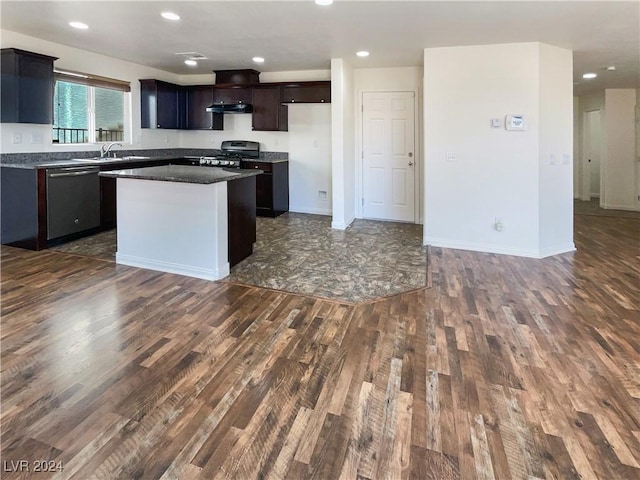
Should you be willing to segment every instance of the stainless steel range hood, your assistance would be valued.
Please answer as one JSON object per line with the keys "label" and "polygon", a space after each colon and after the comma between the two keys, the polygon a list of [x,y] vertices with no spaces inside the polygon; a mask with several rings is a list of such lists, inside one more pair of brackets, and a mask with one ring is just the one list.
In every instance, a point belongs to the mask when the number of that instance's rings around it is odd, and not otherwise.
{"label": "stainless steel range hood", "polygon": [[253,109],[251,104],[241,103],[220,103],[218,104],[214,104],[206,108],[206,112],[219,113],[252,113]]}

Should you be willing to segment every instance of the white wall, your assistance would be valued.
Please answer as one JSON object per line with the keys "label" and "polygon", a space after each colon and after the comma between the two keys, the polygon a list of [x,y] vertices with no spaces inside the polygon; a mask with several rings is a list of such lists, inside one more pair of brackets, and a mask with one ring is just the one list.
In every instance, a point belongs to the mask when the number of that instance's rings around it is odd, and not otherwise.
{"label": "white wall", "polygon": [[[548,216],[547,205],[540,202],[540,195],[550,187],[553,180],[545,178],[541,193],[540,174],[545,170],[539,163],[552,151],[571,154],[572,109],[570,82],[568,90],[564,82],[556,92],[551,85],[553,79],[563,78],[572,56],[559,53],[535,43],[508,44],[424,49],[424,243],[438,246],[537,257],[547,254],[547,246],[553,239],[541,236],[541,232],[559,220]],[[504,128],[490,128],[490,118],[504,119],[507,114],[523,114],[528,128],[524,131],[508,131]],[[554,112],[566,123],[557,140],[552,127],[541,126]],[[557,206],[564,212],[571,208],[571,182],[555,199],[570,203]],[[553,98],[563,98],[556,113],[550,103]],[[557,242],[571,249],[572,236]],[[500,218],[504,227],[501,232],[495,228],[496,218]],[[453,154],[455,161],[446,160]]]}
{"label": "white wall", "polygon": [[[423,67],[401,67],[399,68],[366,68],[354,69],[356,130],[357,188],[357,198],[362,198],[362,117],[362,101],[364,92],[392,92],[403,91],[415,93],[415,130],[414,134],[415,142],[415,179],[414,190],[416,194],[416,215],[415,221],[422,224],[422,206],[423,202],[422,179],[422,93]],[[361,202],[356,201],[356,213],[358,218],[362,218],[362,206]]]}
{"label": "white wall", "polygon": [[185,130],[180,132],[181,138],[180,146],[184,148],[219,148],[222,141],[227,140],[247,140],[259,142],[261,150],[265,151],[284,152],[288,152],[290,132],[252,131],[252,118],[251,114],[224,114],[224,130],[220,131],[215,131]]}
{"label": "white wall", "polygon": [[332,198],[333,194],[331,168],[331,106],[327,104],[297,104],[289,106],[289,175],[290,211],[296,212],[328,215],[332,215]]}
{"label": "white wall", "polygon": [[636,171],[637,165],[635,148],[636,144],[635,131],[635,121],[636,89],[606,89],[604,93],[606,118],[605,125],[605,160],[602,183],[603,189],[601,203],[604,208],[631,210],[637,210],[636,189]]}
{"label": "white wall", "polygon": [[346,229],[355,219],[356,166],[355,153],[355,127],[354,74],[352,66],[343,59],[331,59],[332,101],[331,109],[332,131],[332,169],[333,211],[332,228],[339,229]]}
{"label": "white wall", "polygon": [[539,94],[539,256],[547,256],[573,250],[573,162],[573,76],[572,51],[543,44],[539,44],[540,51],[539,74],[540,81]]}

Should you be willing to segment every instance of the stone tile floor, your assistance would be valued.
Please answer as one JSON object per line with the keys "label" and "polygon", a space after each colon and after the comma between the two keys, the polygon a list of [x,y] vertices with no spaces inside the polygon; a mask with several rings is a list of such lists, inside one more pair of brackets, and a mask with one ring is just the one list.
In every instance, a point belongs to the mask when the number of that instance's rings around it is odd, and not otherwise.
{"label": "stone tile floor", "polygon": [[[230,275],[223,280],[344,301],[358,303],[396,294],[427,286],[427,249],[422,244],[422,225],[364,220],[356,220],[346,231],[332,230],[330,217],[326,216],[292,213],[287,213],[276,218],[257,218],[257,241],[252,255],[232,268]],[[88,256],[114,261],[116,248],[116,230],[111,230],[53,247],[55,251]]]}
{"label": "stone tile floor", "polygon": [[253,255],[233,267],[231,274],[224,280],[357,303],[403,292],[426,286],[427,250],[422,245],[422,225],[363,220],[356,220],[346,231],[332,230],[330,217],[317,215],[288,213],[274,219],[258,217],[257,238]]}

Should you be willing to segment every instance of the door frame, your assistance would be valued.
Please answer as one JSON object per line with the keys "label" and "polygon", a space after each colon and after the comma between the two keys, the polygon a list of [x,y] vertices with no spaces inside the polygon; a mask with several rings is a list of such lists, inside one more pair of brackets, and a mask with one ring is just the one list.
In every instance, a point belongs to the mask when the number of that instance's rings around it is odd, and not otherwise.
{"label": "door frame", "polygon": [[364,93],[413,93],[414,103],[414,173],[414,224],[422,224],[423,197],[422,150],[421,106],[419,92],[411,89],[403,90],[374,90],[368,89],[366,90],[360,90],[357,95],[358,101],[357,107],[356,144],[356,177],[357,181],[356,190],[356,218],[362,219],[364,210],[363,206],[364,190],[363,183],[364,167],[364,153],[363,149],[364,127]]}
{"label": "door frame", "polygon": [[580,193],[580,199],[586,201],[591,201],[591,172],[588,160],[588,150],[589,138],[588,117],[590,113],[598,112],[599,116],[601,133],[600,150],[600,181],[599,204],[602,205],[605,195],[605,191],[606,159],[604,154],[606,151],[606,140],[603,129],[604,123],[603,112],[601,108],[584,110],[582,118],[582,139],[581,143],[582,151]]}

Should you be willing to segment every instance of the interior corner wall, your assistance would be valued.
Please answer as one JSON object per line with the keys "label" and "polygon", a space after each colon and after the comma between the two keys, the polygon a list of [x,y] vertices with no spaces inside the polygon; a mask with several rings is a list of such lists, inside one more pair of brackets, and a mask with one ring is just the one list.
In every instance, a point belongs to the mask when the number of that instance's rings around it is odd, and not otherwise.
{"label": "interior corner wall", "polygon": [[572,51],[544,44],[540,44],[539,67],[539,205],[539,258],[575,250],[573,239],[573,145],[574,140],[573,127],[573,76]]}
{"label": "interior corner wall", "polygon": [[[539,197],[538,183],[539,167],[539,43],[522,43],[478,46],[430,48],[424,50],[424,243],[435,246],[537,257],[539,253],[538,245]],[[524,131],[507,131],[505,127],[491,128],[491,118],[504,122],[507,114],[523,114],[528,128]],[[502,222],[503,230],[496,229],[496,218]]]}
{"label": "interior corner wall", "polygon": [[636,188],[636,171],[637,165],[636,156],[635,121],[636,89],[605,89],[604,96],[606,118],[604,126],[606,143],[602,185],[604,197],[601,201],[602,206],[609,209],[636,210],[638,206]]}
{"label": "interior corner wall", "polygon": [[331,60],[332,101],[331,106],[332,134],[332,200],[333,210],[332,229],[345,229],[355,220],[355,188],[356,184],[355,171],[355,126],[354,105],[353,68],[343,59],[337,58]]}

